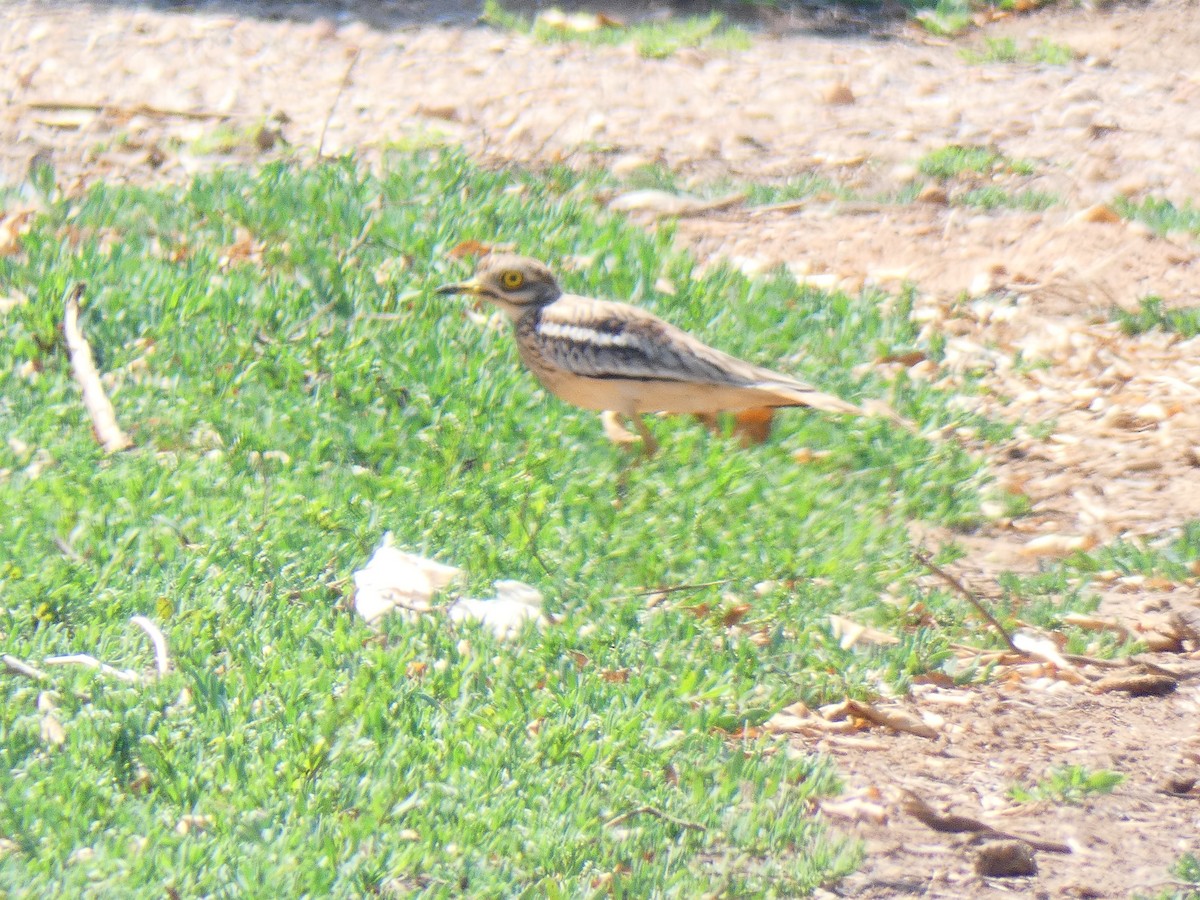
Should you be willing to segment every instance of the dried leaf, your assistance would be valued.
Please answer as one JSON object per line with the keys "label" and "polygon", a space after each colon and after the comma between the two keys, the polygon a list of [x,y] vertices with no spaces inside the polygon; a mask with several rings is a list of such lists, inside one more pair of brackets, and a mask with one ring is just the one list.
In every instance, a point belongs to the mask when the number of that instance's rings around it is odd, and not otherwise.
{"label": "dried leaf", "polygon": [[839,81],[827,87],[824,91],[822,97],[825,103],[829,105],[850,105],[856,102],[856,98],[854,92],[847,83]]}
{"label": "dried leaf", "polygon": [[40,732],[41,740],[50,747],[56,748],[62,746],[67,740],[66,731],[57,717],[57,708],[51,693],[44,691],[37,696],[37,708],[42,714],[40,722]]}
{"label": "dried leaf", "polygon": [[652,189],[632,191],[619,195],[608,203],[608,208],[613,211],[648,213],[658,218],[681,217],[696,215],[728,208],[742,203],[745,199],[745,193],[737,193],[713,200],[705,200],[692,196],[673,194],[667,191]]}
{"label": "dried leaf", "polygon": [[36,214],[36,209],[32,207],[23,207],[0,213],[0,257],[15,255],[21,251],[20,237],[28,232],[32,226],[33,219]]}
{"label": "dried leaf", "polygon": [[849,649],[859,642],[880,645],[892,645],[901,642],[898,637],[858,623],[848,618],[836,615],[830,615],[829,619],[833,635],[839,640],[840,646],[844,649]]}
{"label": "dried leaf", "polygon": [[792,459],[799,464],[804,465],[814,462],[818,462],[832,457],[832,451],[824,450],[815,451],[806,447],[802,447],[792,452]]}
{"label": "dried leaf", "polygon": [[1068,613],[1062,617],[1063,623],[1089,631],[1095,631],[1100,632],[1109,631],[1124,637],[1130,636],[1130,630],[1118,621],[1095,616],[1076,613]]}
{"label": "dried leaf", "polygon": [[763,444],[769,437],[775,411],[767,407],[736,411],[733,416],[734,420],[733,434],[740,440],[743,446]]}
{"label": "dried leaf", "polygon": [[414,115],[429,118],[433,118],[448,121],[457,121],[461,119],[461,112],[457,106],[451,105],[435,105],[419,103],[414,110]]}
{"label": "dried leaf", "polygon": [[926,355],[923,351],[917,350],[912,351],[890,354],[879,357],[875,360],[875,364],[880,365],[884,364],[897,363],[906,367],[911,367],[927,359]]}
{"label": "dried leaf", "polygon": [[186,835],[193,832],[202,832],[207,830],[213,825],[214,821],[213,817],[208,815],[187,814],[182,816],[178,821],[175,827],[175,831],[181,835]]}
{"label": "dried leaf", "polygon": [[1168,675],[1140,672],[1131,674],[1115,674],[1100,679],[1092,684],[1092,691],[1099,693],[1122,691],[1129,693],[1131,697],[1148,696],[1160,696],[1175,692],[1178,682]]}
{"label": "dried leaf", "polygon": [[912,714],[896,708],[882,709],[857,700],[847,700],[844,705],[846,713],[890,729],[911,734],[928,739],[933,739],[937,737],[936,729]]}
{"label": "dried leaf", "polygon": [[733,627],[742,621],[752,608],[751,604],[745,603],[737,603],[730,607],[726,608],[722,614],[721,619],[722,625],[726,627]]}
{"label": "dried leaf", "polygon": [[542,597],[537,590],[521,582],[513,580],[500,580],[495,583],[496,596],[488,599],[463,598],[452,604],[447,611],[451,620],[456,622],[477,621],[493,630],[498,638],[505,639],[516,637],[527,621],[533,621],[540,628],[548,623],[541,611]]}
{"label": "dried leaf", "polygon": [[1074,217],[1074,221],[1102,224],[1115,224],[1122,221],[1120,214],[1108,204],[1098,203],[1083,210]]}
{"label": "dried leaf", "polygon": [[[24,295],[18,292],[12,294],[7,296],[0,296],[0,315],[3,315],[28,302],[28,298]],[[0,256],[5,255],[0,250]]]}
{"label": "dried leaf", "polygon": [[938,184],[929,184],[922,189],[918,194],[916,198],[918,202],[934,205],[948,205],[949,201],[949,195],[945,188]]}
{"label": "dried leaf", "polygon": [[879,804],[862,799],[851,799],[840,802],[824,801],[820,803],[819,808],[825,816],[843,819],[854,822],[864,822],[879,825],[886,824],[888,817],[886,808]]}
{"label": "dried leaf", "polygon": [[583,34],[595,32],[605,28],[621,28],[625,25],[618,19],[602,13],[577,12],[569,15],[558,9],[552,7],[538,15],[535,23],[551,30],[567,33]]}
{"label": "dried leaf", "polygon": [[406,617],[411,618],[430,609],[433,595],[447,586],[459,573],[460,569],[399,550],[391,545],[392,536],[389,532],[363,569],[356,571],[353,576],[355,585],[354,599],[356,611],[370,624],[393,610],[400,610]]}
{"label": "dried leaf", "polygon": [[446,254],[453,259],[461,259],[469,257],[482,257],[494,252],[511,249],[509,245],[489,244],[474,240],[461,241]]}
{"label": "dried leaf", "polygon": [[1035,659],[1043,660],[1056,668],[1061,678],[1077,684],[1086,684],[1088,680],[1078,672],[1077,667],[1062,656],[1054,642],[1046,637],[1021,632],[1013,635],[1012,642],[1015,647]]}
{"label": "dried leaf", "polygon": [[1085,552],[1096,546],[1097,541],[1095,537],[1090,535],[1047,534],[1034,538],[1018,548],[1018,554],[1030,558],[1055,558],[1069,556],[1077,552]]}

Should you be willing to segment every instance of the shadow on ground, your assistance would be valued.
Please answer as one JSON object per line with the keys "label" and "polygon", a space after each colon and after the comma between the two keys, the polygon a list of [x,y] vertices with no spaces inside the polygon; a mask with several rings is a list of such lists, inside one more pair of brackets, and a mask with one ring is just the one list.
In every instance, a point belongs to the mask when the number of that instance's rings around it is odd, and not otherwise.
{"label": "shadow on ground", "polygon": [[[582,10],[602,12],[622,21],[634,22],[675,17],[706,16],[715,12],[738,24],[767,31],[810,32],[831,35],[885,35],[906,18],[906,7],[895,0],[865,0],[840,4],[834,0],[787,3],[759,2],[709,2],[702,0],[560,0],[506,0],[501,4],[509,11],[532,18],[545,9],[556,8],[569,12]],[[204,14],[306,23],[329,20],[339,25],[355,22],[383,31],[429,25],[468,26],[479,21],[483,11],[483,0],[297,0],[259,0],[253,3],[236,0],[213,0],[141,3],[136,0],[93,0],[91,8],[134,7],[161,13]],[[61,2],[54,5],[65,11],[76,4]]]}

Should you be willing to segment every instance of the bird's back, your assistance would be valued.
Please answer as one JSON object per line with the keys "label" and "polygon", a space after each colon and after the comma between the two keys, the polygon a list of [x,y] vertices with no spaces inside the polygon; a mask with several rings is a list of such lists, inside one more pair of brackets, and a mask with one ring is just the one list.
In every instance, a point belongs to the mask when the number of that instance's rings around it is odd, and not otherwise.
{"label": "bird's back", "polygon": [[776,406],[808,406],[832,412],[862,414],[858,407],[822,392],[801,381],[739,359],[707,345],[646,310],[624,303],[564,294],[555,301],[516,321],[518,344],[523,359],[548,389],[572,403],[594,409],[613,409],[629,412],[705,412]]}

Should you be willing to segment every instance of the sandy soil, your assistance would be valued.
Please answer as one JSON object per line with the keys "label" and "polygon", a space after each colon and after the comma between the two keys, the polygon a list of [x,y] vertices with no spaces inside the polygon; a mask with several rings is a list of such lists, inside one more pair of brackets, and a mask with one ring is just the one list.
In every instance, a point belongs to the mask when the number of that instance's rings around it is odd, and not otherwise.
{"label": "sandy soil", "polygon": [[[456,0],[372,4],[200,4],[165,7],[0,2],[0,180],[18,183],[34,157],[54,159],[61,179],[181,180],[215,160],[185,150],[223,126],[245,129],[266,118],[293,147],[372,155],[390,141],[460,143],[481,161],[608,166],[621,173],[654,161],[698,182],[724,177],[760,181],[816,172],[871,195],[923,183],[914,164],[925,152],[953,143],[986,145],[1035,165],[1032,176],[1000,172],[941,186],[948,197],[981,185],[1052,193],[1061,201],[1047,212],[988,211],[955,205],[934,190],[912,204],[839,203],[820,197],[788,210],[728,209],[680,221],[678,238],[702,259],[729,258],[750,271],[784,263],[800,275],[843,286],[916,284],[920,321],[949,338],[945,362],[918,361],[908,374],[954,386],[966,372],[984,372],[989,391],[973,402],[991,415],[1019,417],[1026,425],[1008,446],[984,448],[1002,485],[1029,498],[1031,514],[956,538],[971,551],[956,570],[986,594],[1002,570],[1031,570],[1063,547],[1168,533],[1200,513],[1200,343],[1160,334],[1128,337],[1110,322],[1112,306],[1131,308],[1150,293],[1178,306],[1200,304],[1200,242],[1182,233],[1161,237],[1107,212],[1115,196],[1197,202],[1200,190],[1200,4],[1181,0],[1054,11],[991,22],[983,32],[948,42],[901,25],[824,12],[770,18],[750,51],[726,54],[687,50],[667,60],[644,60],[628,49],[551,45],[471,26],[476,9]],[[888,732],[792,739],[836,755],[854,805],[826,810],[832,823],[868,841],[864,870],[828,891],[841,896],[1115,897],[1170,888],[1169,866],[1185,851],[1200,852],[1200,793],[1167,793],[1200,769],[1196,636],[1180,625],[1177,653],[1156,653],[1154,662],[1187,675],[1170,696],[1136,698],[1091,692],[1086,677],[1049,664],[1010,664],[988,688],[967,691],[924,685],[904,704],[936,725],[935,740]],[[972,870],[979,838],[933,832],[903,811],[901,789],[1003,830],[1068,843],[1074,853],[1037,853],[1038,875],[1025,878],[983,878]],[[1135,629],[1196,619],[1198,586],[1116,579],[1105,586],[1104,616]],[[1077,804],[1013,804],[1005,790],[1068,762],[1123,772],[1128,780],[1113,793]],[[1042,35],[1077,52],[1067,66],[969,65],[959,52],[985,35],[1031,42]],[[250,164],[280,148],[269,132],[257,147],[243,142],[226,159]]]}

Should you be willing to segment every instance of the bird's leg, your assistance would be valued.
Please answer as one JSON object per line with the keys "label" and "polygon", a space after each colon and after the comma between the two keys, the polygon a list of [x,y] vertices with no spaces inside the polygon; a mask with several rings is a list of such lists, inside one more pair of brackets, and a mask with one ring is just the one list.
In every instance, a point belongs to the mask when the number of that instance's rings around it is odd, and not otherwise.
{"label": "bird's leg", "polygon": [[720,436],[721,432],[721,427],[718,413],[695,413],[694,418],[705,426],[711,434]]}
{"label": "bird's leg", "polygon": [[657,452],[659,445],[647,425],[642,415],[635,413],[630,416],[630,418],[642,440],[643,444],[643,449],[647,458],[651,457]]}
{"label": "bird's leg", "polygon": [[[747,447],[763,443],[769,438],[774,412],[772,408],[750,408],[728,413],[732,416],[730,435],[736,438],[743,447]],[[723,427],[718,413],[699,413],[694,415],[712,434],[720,436],[727,433]]]}
{"label": "bird's leg", "polygon": [[[602,411],[600,417],[605,435],[611,441],[623,447],[630,447],[641,440],[644,453],[648,459],[657,452],[658,444],[641,416],[635,413],[627,413],[611,410]],[[626,422],[632,423],[638,434],[634,434],[626,427]]]}
{"label": "bird's leg", "polygon": [[621,414],[612,410],[608,410],[601,413],[600,417],[605,435],[610,441],[624,447],[630,447],[638,441],[638,436],[627,429],[621,422]]}

